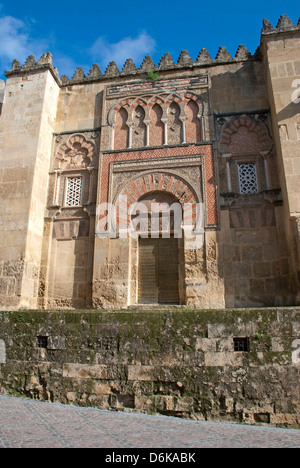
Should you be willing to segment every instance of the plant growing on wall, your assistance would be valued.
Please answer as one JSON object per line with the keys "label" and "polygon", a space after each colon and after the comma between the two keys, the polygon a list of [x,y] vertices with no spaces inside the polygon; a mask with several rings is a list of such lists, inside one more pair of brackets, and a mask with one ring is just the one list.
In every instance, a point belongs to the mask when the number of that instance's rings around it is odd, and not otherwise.
{"label": "plant growing on wall", "polygon": [[159,78],[159,74],[157,72],[153,71],[149,71],[147,74],[147,78],[152,81],[153,85],[157,85],[156,84]]}

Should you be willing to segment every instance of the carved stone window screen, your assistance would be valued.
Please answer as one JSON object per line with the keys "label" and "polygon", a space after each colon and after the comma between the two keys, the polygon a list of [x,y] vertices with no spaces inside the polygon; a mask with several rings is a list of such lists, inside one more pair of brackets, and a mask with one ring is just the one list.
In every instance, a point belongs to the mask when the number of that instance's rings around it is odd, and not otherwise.
{"label": "carved stone window screen", "polygon": [[65,206],[69,207],[80,206],[81,206],[82,202],[82,177],[68,177],[67,180],[66,196],[65,201]]}
{"label": "carved stone window screen", "polygon": [[253,194],[258,193],[258,181],[256,163],[243,163],[238,165],[238,172],[239,178],[240,194]]}

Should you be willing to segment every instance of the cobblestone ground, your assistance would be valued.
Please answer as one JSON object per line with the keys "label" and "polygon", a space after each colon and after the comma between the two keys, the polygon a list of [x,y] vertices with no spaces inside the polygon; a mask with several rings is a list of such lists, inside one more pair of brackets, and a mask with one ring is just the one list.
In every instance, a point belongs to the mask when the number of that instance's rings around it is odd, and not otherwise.
{"label": "cobblestone ground", "polygon": [[123,448],[226,448],[300,448],[300,430],[280,429],[268,427],[257,427],[231,424],[203,422],[158,416],[150,416],[138,414],[105,411],[96,409],[75,407],[15,398],[0,396],[0,448]]}

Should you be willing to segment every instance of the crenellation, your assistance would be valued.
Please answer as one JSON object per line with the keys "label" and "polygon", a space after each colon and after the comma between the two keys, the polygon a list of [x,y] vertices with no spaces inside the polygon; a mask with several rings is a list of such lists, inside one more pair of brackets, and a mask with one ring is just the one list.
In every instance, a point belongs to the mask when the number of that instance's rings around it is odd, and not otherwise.
{"label": "crenellation", "polygon": [[87,82],[97,80],[104,80],[119,76],[127,76],[145,73],[150,71],[161,70],[166,70],[192,68],[209,64],[216,65],[230,61],[242,61],[256,59],[256,54],[252,57],[250,52],[243,46],[239,46],[235,57],[231,57],[229,53],[225,47],[220,47],[215,61],[206,49],[202,49],[195,61],[190,57],[188,51],[182,51],[176,64],[169,53],[164,55],[156,67],[151,56],[146,56],[139,69],[133,62],[131,58],[127,59],[121,71],[119,69],[115,62],[111,62],[103,75],[98,64],[94,64],[91,68],[87,76],[86,76],[82,67],[77,67],[71,79],[65,75],[59,76],[59,70],[53,66],[52,54],[48,52],[42,55],[37,63],[34,56],[29,56],[23,67],[18,60],[13,60],[11,70],[6,72],[6,76],[11,76],[13,73],[37,70],[47,67],[52,70],[56,77],[63,86]]}
{"label": "crenellation", "polygon": [[263,28],[262,33],[268,33],[273,32],[275,31],[270,21],[266,19],[264,19],[263,22]]}
{"label": "crenellation", "polygon": [[276,28],[274,28],[270,21],[266,19],[263,20],[263,26],[262,35],[273,34],[281,33],[283,32],[294,31],[300,28],[300,21],[298,21],[297,25],[286,15],[281,15],[277,23]]}
{"label": "crenellation", "polygon": [[113,62],[110,62],[107,68],[105,73],[105,77],[111,77],[118,76],[120,74],[120,70],[119,70],[115,61],[111,61]]}
{"label": "crenellation", "polygon": [[163,55],[159,63],[157,68],[160,70],[165,70],[175,68],[175,64],[170,54],[171,53],[167,53]]}
{"label": "crenellation", "polygon": [[62,85],[69,85],[70,83],[70,81],[67,75],[62,75],[61,77],[61,81]]}
{"label": "crenellation", "polygon": [[281,15],[279,19],[276,28],[278,30],[287,30],[294,29],[296,25],[293,22],[287,15]]}
{"label": "crenellation", "polygon": [[217,53],[216,58],[215,60],[224,62],[232,60],[232,57],[228,51],[227,48],[222,46],[223,47],[220,47]]}
{"label": "crenellation", "polygon": [[151,56],[146,56],[143,61],[140,68],[140,71],[145,72],[147,72],[155,69],[155,65]]}
{"label": "crenellation", "polygon": [[53,61],[52,54],[50,52],[46,52],[48,53],[43,54],[37,64],[37,65],[48,64],[51,66],[53,66]]}
{"label": "crenellation", "polygon": [[181,52],[177,63],[180,66],[185,66],[183,67],[193,66],[193,59],[189,56],[189,52],[186,50],[185,50]]}
{"label": "crenellation", "polygon": [[37,64],[35,58],[35,56],[34,55],[30,55],[27,59],[23,66],[24,69],[29,68],[27,69],[35,67]]}
{"label": "crenellation", "polygon": [[19,61],[15,59],[16,60],[13,60],[12,64],[11,71],[15,71],[23,69],[22,68],[22,66]]}
{"label": "crenellation", "polygon": [[[180,53],[177,63],[176,64],[168,52],[162,56],[157,67],[150,56],[145,57],[139,69],[136,67],[131,58],[127,59],[121,71],[120,71],[115,62],[109,63],[105,73],[103,75],[98,64],[93,65],[87,77],[79,66],[72,77],[67,84],[66,74],[62,76],[63,85],[81,81],[83,82],[98,79],[105,79],[118,76],[127,76],[154,70],[168,70],[180,68],[186,68],[209,64],[216,65],[230,61],[235,61],[254,60],[259,59],[259,47],[252,56],[244,45],[238,46],[238,50],[233,58],[225,46],[219,47],[215,60],[213,60],[207,49],[202,49],[199,53],[195,61],[189,56],[189,52],[185,50]],[[37,62],[33,55],[29,56],[23,66],[23,67],[17,59],[13,61],[11,69],[7,74],[24,70],[38,69],[43,66],[48,66],[53,69],[52,53],[46,52]],[[293,31],[299,29],[300,25],[300,17],[297,25],[286,15],[282,15],[279,19],[276,28],[272,26],[271,22],[266,19],[263,20],[263,24],[262,35],[271,34],[277,34],[283,32]],[[58,72],[55,68],[57,77],[59,77]]]}
{"label": "crenellation", "polygon": [[243,60],[247,60],[251,58],[251,54],[247,48],[246,49],[245,45],[240,45],[237,50],[235,57],[236,59]]}
{"label": "crenellation", "polygon": [[196,63],[202,64],[207,63],[212,63],[212,58],[210,54],[207,50],[208,49],[203,48],[199,53],[198,57],[197,58]]}
{"label": "crenellation", "polygon": [[91,68],[88,75],[87,74],[87,79],[98,79],[102,77],[102,72],[98,64],[93,64]]}
{"label": "crenellation", "polygon": [[132,59],[130,58],[128,59],[127,59],[122,69],[121,74],[127,75],[134,74],[136,71],[137,73],[137,68]]}
{"label": "crenellation", "polygon": [[82,67],[77,67],[73,76],[70,81],[71,83],[80,82],[81,82],[85,80],[85,73]]}

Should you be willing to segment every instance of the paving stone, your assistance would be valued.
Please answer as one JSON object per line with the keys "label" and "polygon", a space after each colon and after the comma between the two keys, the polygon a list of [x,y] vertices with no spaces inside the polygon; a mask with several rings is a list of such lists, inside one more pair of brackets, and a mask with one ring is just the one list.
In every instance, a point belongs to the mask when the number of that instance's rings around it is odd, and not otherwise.
{"label": "paving stone", "polygon": [[160,416],[151,416],[142,414],[113,412],[91,408],[84,408],[51,403],[44,403],[31,400],[0,396],[0,448],[118,448],[122,449],[131,448],[193,448],[300,448],[300,430],[283,429],[261,426],[251,426],[234,424],[197,421]]}

